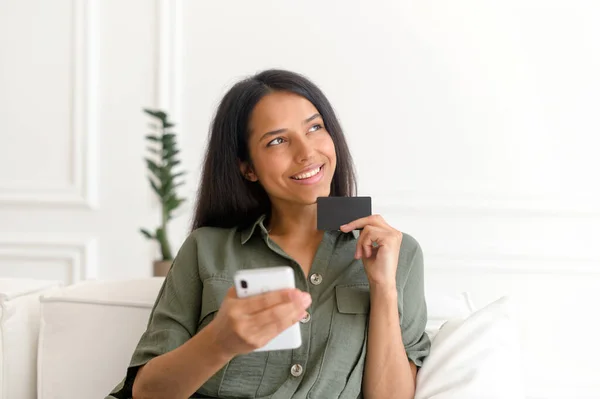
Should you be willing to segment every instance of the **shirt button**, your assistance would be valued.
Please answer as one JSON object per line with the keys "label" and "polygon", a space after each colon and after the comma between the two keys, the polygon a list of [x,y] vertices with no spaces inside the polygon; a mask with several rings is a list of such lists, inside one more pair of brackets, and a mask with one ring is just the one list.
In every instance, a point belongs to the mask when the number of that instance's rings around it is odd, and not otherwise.
{"label": "shirt button", "polygon": [[310,280],[313,285],[317,285],[321,284],[322,280],[322,276],[320,274],[316,273],[310,276]]}
{"label": "shirt button", "polygon": [[301,319],[300,320],[301,323],[304,324],[310,321],[311,317],[310,313],[306,312],[305,316]]}
{"label": "shirt button", "polygon": [[302,374],[303,370],[303,367],[299,364],[294,364],[291,368],[291,372],[292,376],[297,377],[298,377]]}

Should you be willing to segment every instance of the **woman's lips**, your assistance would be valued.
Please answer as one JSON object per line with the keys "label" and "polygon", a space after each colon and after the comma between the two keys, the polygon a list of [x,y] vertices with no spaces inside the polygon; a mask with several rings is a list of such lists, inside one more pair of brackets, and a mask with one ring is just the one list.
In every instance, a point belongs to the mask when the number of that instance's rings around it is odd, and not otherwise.
{"label": "woman's lips", "polygon": [[303,179],[299,179],[289,178],[293,181],[299,184],[305,185],[309,185],[314,184],[318,182],[323,178],[324,172],[324,165],[321,165],[318,172],[314,175],[310,177]]}

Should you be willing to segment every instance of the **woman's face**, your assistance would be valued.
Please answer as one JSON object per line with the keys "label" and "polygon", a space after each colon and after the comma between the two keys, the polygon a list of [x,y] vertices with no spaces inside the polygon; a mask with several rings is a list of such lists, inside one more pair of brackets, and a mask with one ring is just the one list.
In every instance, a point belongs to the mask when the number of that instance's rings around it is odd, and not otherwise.
{"label": "woman's face", "polygon": [[240,169],[249,180],[259,182],[268,194],[273,204],[282,203],[289,203],[297,205],[305,205],[314,204],[318,196],[329,196],[330,186],[336,166],[336,157],[334,143],[324,126],[324,122],[314,105],[304,97],[287,92],[274,92],[263,97],[254,108],[249,121],[250,135],[248,144],[252,165],[242,164]]}

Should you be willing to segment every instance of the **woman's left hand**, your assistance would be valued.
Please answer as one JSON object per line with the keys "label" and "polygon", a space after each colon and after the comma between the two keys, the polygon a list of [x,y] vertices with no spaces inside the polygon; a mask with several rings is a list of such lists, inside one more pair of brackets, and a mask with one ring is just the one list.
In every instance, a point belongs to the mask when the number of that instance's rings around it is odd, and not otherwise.
{"label": "woman's left hand", "polygon": [[402,233],[392,227],[379,215],[372,215],[351,222],[340,227],[340,231],[347,232],[362,228],[357,244],[355,255],[356,259],[362,259],[370,286],[390,288],[396,289],[396,274],[402,239]]}

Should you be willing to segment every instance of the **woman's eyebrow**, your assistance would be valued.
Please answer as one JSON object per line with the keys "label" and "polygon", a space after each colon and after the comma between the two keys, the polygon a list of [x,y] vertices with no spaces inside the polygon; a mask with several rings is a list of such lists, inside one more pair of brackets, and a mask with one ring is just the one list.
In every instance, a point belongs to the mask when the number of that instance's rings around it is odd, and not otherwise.
{"label": "woman's eyebrow", "polygon": [[[277,135],[283,133],[288,130],[285,128],[281,128],[283,129],[279,129],[265,133],[259,140],[259,142],[263,140],[267,137]],[[321,118],[321,115],[319,113],[315,113],[315,114],[304,120],[303,124],[307,124],[314,120],[318,118]]]}
{"label": "woman's eyebrow", "polygon": [[279,134],[283,133],[288,129],[283,128],[281,129],[279,129],[265,133],[260,139],[259,142],[270,136],[278,135]]}
{"label": "woman's eyebrow", "polygon": [[304,124],[306,124],[310,122],[315,119],[319,118],[322,116],[318,113],[315,113],[315,114],[311,116],[304,121]]}

